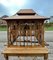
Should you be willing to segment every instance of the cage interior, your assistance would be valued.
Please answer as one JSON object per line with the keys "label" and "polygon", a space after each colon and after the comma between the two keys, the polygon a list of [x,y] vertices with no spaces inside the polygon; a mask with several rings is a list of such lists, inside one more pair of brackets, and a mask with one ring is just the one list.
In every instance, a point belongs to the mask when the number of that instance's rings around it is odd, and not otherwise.
{"label": "cage interior", "polygon": [[32,22],[34,23],[30,22],[32,23],[21,23],[13,22],[15,23],[11,23],[8,27],[9,27],[9,31],[8,31],[10,39],[9,39],[8,43],[11,45],[24,46],[32,46],[41,45],[42,39],[42,23]]}

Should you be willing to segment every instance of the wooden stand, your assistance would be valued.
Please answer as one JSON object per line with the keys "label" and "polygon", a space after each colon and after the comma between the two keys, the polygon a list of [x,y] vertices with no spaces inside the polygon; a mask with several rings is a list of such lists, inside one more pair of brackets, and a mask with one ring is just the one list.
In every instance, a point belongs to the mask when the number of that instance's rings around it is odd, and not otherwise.
{"label": "wooden stand", "polygon": [[2,19],[6,20],[7,24],[7,31],[8,37],[7,35],[8,39],[8,46],[7,47],[3,52],[4,55],[6,60],[8,60],[8,56],[19,56],[17,57],[22,56],[44,56],[44,60],[47,60],[48,58],[48,50],[49,49],[45,48],[44,37],[44,20],[48,19],[48,18],[41,16],[37,15],[34,11],[29,9],[28,10],[26,9],[22,9],[24,10],[20,10],[17,14],[19,15],[15,16],[17,15],[10,17],[4,18]]}
{"label": "wooden stand", "polygon": [[44,56],[44,60],[47,60],[48,58],[48,49],[43,47],[36,47],[36,48],[34,47],[30,48],[32,47],[17,47],[19,48],[13,47],[8,47],[10,48],[6,48],[4,52],[3,52],[6,60],[8,60],[8,56],[19,56],[17,57],[22,56]]}

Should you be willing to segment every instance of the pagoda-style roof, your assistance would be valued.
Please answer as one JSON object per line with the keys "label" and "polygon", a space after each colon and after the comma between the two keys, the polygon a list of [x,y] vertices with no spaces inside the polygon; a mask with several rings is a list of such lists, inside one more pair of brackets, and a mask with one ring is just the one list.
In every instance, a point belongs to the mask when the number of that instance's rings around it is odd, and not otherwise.
{"label": "pagoda-style roof", "polygon": [[20,15],[35,15],[36,14],[34,10],[30,9],[23,9],[19,10],[17,14]]}
{"label": "pagoda-style roof", "polygon": [[2,19],[7,20],[18,20],[22,19],[20,20],[29,19],[36,19],[40,20],[38,19],[45,20],[49,18],[42,16],[41,16],[35,13],[34,10],[30,9],[23,9],[19,10],[14,16],[7,17]]}

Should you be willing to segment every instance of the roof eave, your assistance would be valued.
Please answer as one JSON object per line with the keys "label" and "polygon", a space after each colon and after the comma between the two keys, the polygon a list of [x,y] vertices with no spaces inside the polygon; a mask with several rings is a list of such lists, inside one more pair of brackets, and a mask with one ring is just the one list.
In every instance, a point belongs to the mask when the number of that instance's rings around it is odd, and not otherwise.
{"label": "roof eave", "polygon": [[[14,19],[2,18],[2,20],[31,20],[29,19],[15,19],[17,18]],[[36,18],[34,19],[30,19],[33,20],[46,20],[51,18]]]}

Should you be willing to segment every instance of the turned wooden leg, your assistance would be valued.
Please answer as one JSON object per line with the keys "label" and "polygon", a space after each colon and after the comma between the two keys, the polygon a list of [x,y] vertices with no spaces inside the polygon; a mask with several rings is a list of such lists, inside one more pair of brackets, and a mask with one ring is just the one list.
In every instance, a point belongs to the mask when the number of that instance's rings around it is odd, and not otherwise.
{"label": "turned wooden leg", "polygon": [[6,60],[8,60],[8,55],[4,55],[5,59]]}
{"label": "turned wooden leg", "polygon": [[48,60],[48,54],[45,54],[44,56],[44,60]]}
{"label": "turned wooden leg", "polygon": [[37,60],[37,57],[34,57],[33,60]]}
{"label": "turned wooden leg", "polygon": [[19,60],[21,60],[20,56],[18,56]]}

